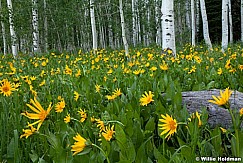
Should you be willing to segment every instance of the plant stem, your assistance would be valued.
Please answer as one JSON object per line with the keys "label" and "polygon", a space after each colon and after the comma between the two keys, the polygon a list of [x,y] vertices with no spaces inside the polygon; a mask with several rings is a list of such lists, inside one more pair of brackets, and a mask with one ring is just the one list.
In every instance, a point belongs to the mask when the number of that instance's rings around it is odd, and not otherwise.
{"label": "plant stem", "polygon": [[93,146],[99,149],[105,156],[108,163],[110,163],[110,161],[104,150],[95,144],[92,143],[92,147]]}
{"label": "plant stem", "polygon": [[240,155],[239,141],[239,137],[238,126],[236,123],[236,121],[234,115],[232,111],[232,109],[228,109],[232,118],[232,120],[235,132],[236,146],[236,157],[239,157]]}
{"label": "plant stem", "polygon": [[162,154],[165,155],[165,139],[163,139],[163,149]]}

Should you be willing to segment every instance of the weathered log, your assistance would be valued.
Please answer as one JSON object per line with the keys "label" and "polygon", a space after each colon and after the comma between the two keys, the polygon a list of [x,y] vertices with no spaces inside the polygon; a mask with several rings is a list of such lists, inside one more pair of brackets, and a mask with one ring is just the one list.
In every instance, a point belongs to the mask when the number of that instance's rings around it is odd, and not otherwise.
{"label": "weathered log", "polygon": [[[189,113],[192,113],[197,111],[200,113],[205,106],[208,112],[208,121],[209,125],[213,128],[217,126],[222,126],[220,127],[228,128],[232,126],[232,123],[230,114],[228,110],[218,106],[215,104],[208,102],[208,100],[212,99],[212,95],[217,96],[215,97],[220,96],[220,90],[215,89],[211,90],[201,91],[196,91],[182,92],[182,104],[185,105]],[[240,110],[243,106],[243,93],[236,91],[234,91],[231,96],[229,100],[231,108],[234,109]],[[241,127],[243,126],[242,124]]]}

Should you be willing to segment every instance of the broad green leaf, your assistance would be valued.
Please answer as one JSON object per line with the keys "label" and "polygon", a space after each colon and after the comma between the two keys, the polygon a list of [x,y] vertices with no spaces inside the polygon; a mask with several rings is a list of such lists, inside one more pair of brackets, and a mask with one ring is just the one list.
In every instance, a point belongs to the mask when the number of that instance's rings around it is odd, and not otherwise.
{"label": "broad green leaf", "polygon": [[147,123],[146,122],[145,131],[147,130],[153,132],[155,129],[155,121],[154,117],[150,117]]}
{"label": "broad green leaf", "polygon": [[155,158],[158,163],[164,163],[169,161],[159,152],[159,151],[155,146],[154,148],[154,152],[153,150],[154,156]]}

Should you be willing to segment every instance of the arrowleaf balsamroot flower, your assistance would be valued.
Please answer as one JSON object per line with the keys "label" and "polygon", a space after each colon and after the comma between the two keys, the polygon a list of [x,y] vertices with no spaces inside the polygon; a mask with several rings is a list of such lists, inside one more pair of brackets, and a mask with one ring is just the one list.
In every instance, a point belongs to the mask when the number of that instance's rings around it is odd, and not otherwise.
{"label": "arrowleaf balsamroot flower", "polygon": [[190,118],[187,119],[191,122],[193,119],[197,118],[198,120],[198,124],[199,128],[202,124],[202,122],[200,116],[201,116],[196,110],[196,112],[192,114]]}
{"label": "arrowleaf balsamroot flower", "polygon": [[76,91],[74,91],[74,100],[77,101],[80,96],[80,94]]}
{"label": "arrowleaf balsamroot flower", "polygon": [[81,136],[79,135],[81,134],[76,133],[78,134],[74,137],[72,138],[77,142],[73,143],[75,144],[71,146],[72,149],[70,150],[74,152],[73,155],[77,155],[76,154],[83,151],[86,145],[86,139],[85,139]]}
{"label": "arrowleaf balsamroot flower", "polygon": [[38,130],[31,125],[27,125],[31,128],[29,129],[23,129],[24,134],[21,135],[20,138],[26,137],[26,139],[36,131],[36,130]]}
{"label": "arrowleaf balsamroot flower", "polygon": [[158,126],[162,128],[159,129],[163,130],[160,135],[163,135],[167,133],[168,134],[164,137],[167,138],[168,136],[168,139],[175,133],[178,125],[176,119],[173,119],[171,115],[170,117],[167,113],[166,116],[161,114],[161,115],[163,119],[159,119],[160,123],[161,122],[165,124],[158,124]]}
{"label": "arrowleaf balsamroot flower", "polygon": [[113,100],[117,97],[114,95],[106,95],[106,98],[109,100]]}
{"label": "arrowleaf balsamroot flower", "polygon": [[243,116],[243,108],[241,108],[239,112],[240,116]]}
{"label": "arrowleaf balsamroot flower", "polygon": [[117,89],[113,91],[113,95],[116,97],[120,96],[121,95],[122,95],[120,88],[118,89],[117,87]]}
{"label": "arrowleaf balsamroot flower", "polygon": [[64,122],[67,123],[69,123],[71,119],[69,112],[65,118],[64,117]]}
{"label": "arrowleaf balsamroot flower", "polygon": [[145,92],[140,99],[140,102],[143,107],[145,105],[146,106],[153,101],[155,101],[151,98],[154,96],[150,90],[148,94],[145,90]]}
{"label": "arrowleaf balsamroot flower", "polygon": [[100,130],[100,132],[104,131],[105,129],[104,121],[103,121],[99,119],[95,119],[96,123],[97,121],[97,126]]}
{"label": "arrowleaf balsamroot flower", "polygon": [[216,97],[214,95],[211,97],[215,100],[209,100],[208,102],[214,103],[215,104],[219,106],[228,106],[229,104],[229,99],[232,93],[233,93],[230,89],[229,91],[229,87],[228,89],[227,87],[223,93],[220,89],[220,93],[221,97],[220,96]]}
{"label": "arrowleaf balsamroot flower", "polygon": [[9,79],[2,79],[4,80],[0,81],[1,84],[0,89],[0,93],[3,94],[5,95],[3,96],[9,96],[13,93],[11,92],[17,90],[14,84],[12,84],[7,80]]}
{"label": "arrowleaf balsamroot flower", "polygon": [[99,93],[101,88],[101,86],[97,84],[96,83],[95,88],[97,93]]}
{"label": "arrowleaf balsamroot flower", "polygon": [[104,131],[102,133],[103,138],[104,137],[106,141],[110,141],[112,137],[115,132],[114,129],[114,125],[111,126],[113,127],[107,126],[106,126]]}
{"label": "arrowleaf balsamroot flower", "polygon": [[46,118],[49,114],[51,110],[51,105],[52,103],[50,102],[49,106],[46,111],[45,109],[44,111],[43,107],[40,104],[34,96],[34,100],[32,99],[31,98],[30,103],[33,105],[27,104],[26,104],[31,110],[35,112],[36,113],[30,113],[26,111],[23,113],[20,114],[23,115],[30,119],[34,119],[37,120],[37,121],[33,123],[28,125],[28,126],[32,126],[36,124],[38,124],[37,128],[37,132],[38,131],[40,127]]}
{"label": "arrowleaf balsamroot flower", "polygon": [[64,111],[63,110],[65,107],[65,101],[63,100],[59,102],[58,102],[55,107],[56,112],[60,113]]}
{"label": "arrowleaf balsamroot flower", "polygon": [[85,110],[80,109],[78,112],[78,114],[79,112],[81,117],[80,122],[84,122],[85,121],[87,117],[86,110],[84,109]]}
{"label": "arrowleaf balsamroot flower", "polygon": [[228,131],[224,128],[220,127],[220,130],[224,133],[226,133]]}

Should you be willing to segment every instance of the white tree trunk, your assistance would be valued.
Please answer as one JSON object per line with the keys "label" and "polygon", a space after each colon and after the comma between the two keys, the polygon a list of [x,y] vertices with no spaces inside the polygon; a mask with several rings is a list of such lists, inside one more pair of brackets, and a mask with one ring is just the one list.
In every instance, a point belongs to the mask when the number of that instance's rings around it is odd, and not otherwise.
{"label": "white tree trunk", "polygon": [[228,9],[229,13],[228,11],[229,17],[229,26],[230,34],[229,32],[230,36],[230,38],[229,36],[230,40],[230,43],[233,43],[233,27],[232,16],[231,1],[232,0],[228,0]]}
{"label": "white tree trunk", "polygon": [[[137,15],[137,33],[138,31],[137,35],[137,39],[140,44],[142,40],[141,31],[141,27],[140,16],[140,12],[139,7],[136,7]],[[139,3],[139,1],[136,2]],[[139,6],[139,4],[136,5]]]}
{"label": "white tree trunk", "polygon": [[122,33],[122,37],[125,49],[125,53],[127,57],[129,53],[127,39],[126,38],[125,27],[124,16],[123,11],[123,7],[122,0],[119,0],[119,7],[120,13],[121,23]]}
{"label": "white tree trunk", "polygon": [[[111,20],[112,22],[111,10],[110,6],[106,6],[105,8],[108,21],[108,25],[106,26],[108,26],[107,31],[108,29],[108,41],[109,45],[107,45],[113,49],[114,47],[114,42],[113,44],[114,36],[112,28],[112,25]],[[111,0],[109,0],[108,3],[109,5],[111,2]]]}
{"label": "white tree trunk", "polygon": [[97,49],[97,36],[96,25],[95,20],[94,5],[94,0],[90,0],[90,10],[91,24],[92,31],[93,45],[93,50],[96,51]]}
{"label": "white tree trunk", "polygon": [[[5,25],[3,21],[1,20],[2,33],[3,43],[3,52],[5,56],[7,53],[7,47],[6,38],[6,34]],[[0,0],[0,7],[1,13],[0,17],[3,17],[2,13],[2,9],[1,2]]]}
{"label": "white tree trunk", "polygon": [[46,8],[47,4],[46,6],[46,0],[44,0],[43,4],[44,2],[44,41],[45,47],[44,45],[45,49],[45,52],[47,52],[48,48],[48,25],[47,21],[48,23],[47,19]]}
{"label": "white tree trunk", "polygon": [[241,0],[241,40],[243,43],[243,0]]}
{"label": "white tree trunk", "polygon": [[39,51],[39,37],[38,22],[38,13],[37,4],[37,0],[32,0],[32,18],[33,34],[33,52],[35,53]]}
{"label": "white tree trunk", "polygon": [[175,56],[176,54],[175,38],[174,25],[174,0],[163,0],[162,2],[162,6],[161,10],[162,14],[162,41],[163,39],[162,48],[165,49],[171,49],[173,52]]}
{"label": "white tree trunk", "polygon": [[182,43],[183,39],[182,35],[183,31],[182,32],[183,28],[182,30],[183,27],[182,22],[182,15],[183,15],[181,11],[181,3],[178,3],[176,6],[177,15],[177,19],[175,20],[177,20],[177,24],[175,30],[176,31],[178,32],[177,39],[179,43],[179,45],[183,46]]}
{"label": "white tree trunk", "polygon": [[137,32],[136,21],[136,9],[135,11],[136,0],[132,0],[132,21],[133,35],[133,45],[136,46],[137,40],[136,41],[137,36]]}
{"label": "white tree trunk", "polygon": [[223,53],[224,51],[228,46],[228,0],[222,0],[222,49]]}
{"label": "white tree trunk", "polygon": [[146,45],[149,46],[150,45],[152,36],[151,35],[151,20],[150,19],[151,15],[150,17],[151,13],[150,14],[151,10],[149,5],[149,1],[148,0],[144,3],[147,3],[145,4],[147,7],[147,26],[148,26],[146,34]]}
{"label": "white tree trunk", "polygon": [[187,25],[189,29],[191,29],[191,25],[190,12],[190,4],[189,6],[190,2],[189,0],[186,0],[185,5],[186,15],[185,20],[186,18],[186,25]]}
{"label": "white tree trunk", "polygon": [[205,42],[210,49],[212,48],[212,44],[209,36],[209,32],[208,23],[206,9],[205,2],[204,0],[200,0],[201,13],[202,17],[203,25],[203,34]]}
{"label": "white tree trunk", "polygon": [[194,0],[191,0],[191,42],[192,46],[195,46],[195,41],[196,29],[195,14],[195,5]]}
{"label": "white tree trunk", "polygon": [[160,46],[162,46],[162,37],[161,24],[160,13],[159,15],[160,10],[159,1],[157,0],[155,0],[155,13],[156,27],[156,44]]}
{"label": "white tree trunk", "polygon": [[6,38],[6,34],[5,25],[3,21],[1,21],[2,32],[3,44],[3,52],[5,56],[7,53],[7,47]]}
{"label": "white tree trunk", "polygon": [[196,33],[199,33],[200,31],[199,24],[200,26],[200,0],[196,0]]}
{"label": "white tree trunk", "polygon": [[12,2],[11,0],[7,0],[7,4],[9,12],[9,19],[10,29],[11,41],[12,51],[14,58],[16,58],[18,54],[17,49],[17,37],[14,29],[13,14]]}

